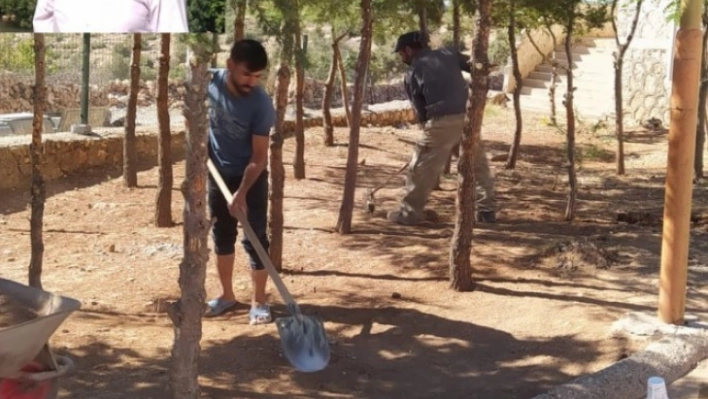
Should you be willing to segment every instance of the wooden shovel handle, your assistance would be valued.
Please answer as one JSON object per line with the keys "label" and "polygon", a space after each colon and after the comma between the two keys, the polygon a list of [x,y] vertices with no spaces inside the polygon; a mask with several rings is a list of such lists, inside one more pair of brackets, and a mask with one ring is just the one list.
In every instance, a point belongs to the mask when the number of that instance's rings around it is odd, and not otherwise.
{"label": "wooden shovel handle", "polygon": [[[252,228],[245,215],[239,207],[236,207],[235,212],[236,219],[239,221],[246,236],[256,250],[257,254],[274,283],[289,310],[293,312],[299,313],[299,307],[295,302],[274,266],[268,254],[260,242],[258,237]],[[229,205],[233,203],[233,195],[228,188],[220,174],[213,163],[211,159],[208,159],[207,164],[209,170],[216,182]]]}

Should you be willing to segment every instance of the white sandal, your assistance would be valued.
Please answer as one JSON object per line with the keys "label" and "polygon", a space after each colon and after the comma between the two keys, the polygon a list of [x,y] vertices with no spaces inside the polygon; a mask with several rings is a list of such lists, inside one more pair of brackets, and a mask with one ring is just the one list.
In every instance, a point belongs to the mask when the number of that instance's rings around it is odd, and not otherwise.
{"label": "white sandal", "polygon": [[249,312],[249,320],[251,325],[257,325],[270,323],[272,320],[271,312],[268,305],[262,304],[264,305],[257,305],[251,308]]}

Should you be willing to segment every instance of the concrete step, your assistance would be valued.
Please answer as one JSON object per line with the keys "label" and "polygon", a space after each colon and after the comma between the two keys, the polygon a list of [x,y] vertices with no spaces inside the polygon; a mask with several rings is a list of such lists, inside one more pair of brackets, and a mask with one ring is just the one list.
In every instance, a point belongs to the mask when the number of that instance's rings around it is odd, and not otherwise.
{"label": "concrete step", "polygon": [[[575,104],[575,108],[577,111],[576,116],[584,119],[601,118],[606,116],[611,110],[602,108],[592,107],[587,104]],[[520,98],[522,111],[531,111],[548,116],[550,116],[550,105],[547,101],[546,103],[534,101],[524,97]],[[565,107],[559,102],[557,103],[556,114],[562,123],[566,121],[564,119],[566,114]]]}
{"label": "concrete step", "polygon": [[[585,98],[589,97],[601,99],[604,101],[608,99],[611,100],[614,98],[613,90],[604,88],[580,87],[575,86],[574,97],[577,98]],[[523,86],[520,94],[542,96],[547,97],[548,93],[548,87],[539,87]],[[557,86],[555,94],[561,99],[567,91],[566,90],[565,86]]]}
{"label": "concrete step", "polygon": [[[588,77],[582,76],[580,77],[575,77],[573,81],[573,86],[579,89],[603,90],[614,90],[614,80],[602,79],[595,77]],[[522,80],[522,86],[526,87],[541,88],[551,88],[551,80],[543,78],[539,79],[530,76]],[[556,83],[556,88],[565,88],[567,84],[567,79],[559,77]]]}
{"label": "concrete step", "polygon": [[[612,55],[613,52],[616,51],[616,45],[613,44],[612,46],[601,46],[597,47],[592,45],[578,45],[571,47],[571,51],[573,54],[584,55],[591,55],[595,54],[608,55]],[[560,53],[565,53],[565,45],[560,45],[555,47],[554,51]]]}
{"label": "concrete step", "polygon": [[585,46],[591,48],[616,48],[616,43],[614,38],[582,38],[574,43],[574,46]]}
{"label": "concrete step", "polygon": [[[587,63],[585,62],[607,63],[611,66],[615,58],[610,54],[601,53],[583,54],[579,54],[571,53],[574,62],[580,62]],[[557,61],[565,61],[567,65],[566,52],[554,52]]]}
{"label": "concrete step", "polygon": [[[573,70],[573,84],[577,87],[584,87],[588,86],[599,87],[614,89],[614,70],[603,70],[599,71],[595,70],[586,70],[580,69],[578,70]],[[545,87],[550,87],[551,77],[551,73],[533,71],[523,80],[536,80],[546,82]],[[565,86],[567,82],[567,74],[559,74],[556,78],[557,86]]]}
{"label": "concrete step", "polygon": [[[614,68],[606,66],[602,68],[576,68],[572,70],[575,78],[581,77],[588,78],[596,78],[600,80],[614,79]],[[552,75],[552,65],[540,64],[531,73],[537,74],[535,78],[545,78],[550,80]],[[564,79],[568,75],[564,68],[556,68],[557,78]]]}
{"label": "concrete step", "polygon": [[[576,45],[570,48],[573,54],[584,55],[600,54],[604,55],[607,54],[611,55],[616,49],[616,47],[614,44],[611,46],[602,46],[598,47],[585,45]],[[560,45],[555,47],[554,51],[560,53],[565,53],[565,45]]]}
{"label": "concrete step", "polygon": [[[593,68],[602,70],[609,69],[613,68],[614,60],[610,57],[595,57],[591,58],[578,60],[573,60],[572,67],[573,69],[584,68]],[[561,58],[557,58],[556,62],[563,67],[567,67],[568,63],[565,59]]]}

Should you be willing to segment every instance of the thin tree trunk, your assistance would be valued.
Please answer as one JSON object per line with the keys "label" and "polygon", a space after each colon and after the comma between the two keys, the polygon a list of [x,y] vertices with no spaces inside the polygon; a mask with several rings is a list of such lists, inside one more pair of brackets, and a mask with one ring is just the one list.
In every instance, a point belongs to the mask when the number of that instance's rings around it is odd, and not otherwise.
{"label": "thin tree trunk", "polygon": [[136,133],[135,134],[136,124],[137,98],[140,86],[140,68],[142,44],[141,38],[141,34],[137,33],[133,35],[133,46],[130,78],[131,76],[130,88],[125,121],[125,132],[123,152],[123,178],[124,186],[130,188],[137,187],[137,176]]}
{"label": "thin tree trunk", "polygon": [[211,68],[217,68],[218,66],[218,54],[220,49],[220,45],[219,34],[213,31],[212,36],[212,41],[213,51],[211,61]]}
{"label": "thin tree trunk", "polygon": [[568,198],[565,216],[565,221],[573,221],[575,217],[577,190],[577,179],[575,167],[575,119],[573,103],[574,97],[572,58],[572,38],[575,18],[571,17],[566,27],[567,35],[565,41],[565,48],[568,65],[567,80],[566,99],[565,97],[567,128],[567,148],[568,168],[569,190]]}
{"label": "thin tree trunk", "polygon": [[[462,50],[461,42],[460,27],[460,0],[453,0],[452,11],[453,9],[453,48],[458,51]],[[451,171],[451,163],[453,156],[459,158],[459,151],[460,145],[458,144],[453,147],[449,158],[446,163],[443,174],[449,175]]]}
{"label": "thin tree trunk", "polygon": [[429,33],[427,13],[426,7],[422,3],[418,11],[418,15],[419,29],[423,36],[423,40],[427,43],[429,40]]}
{"label": "thin tree trunk", "polygon": [[[556,90],[558,81],[558,71],[559,65],[556,58],[556,52],[555,50],[558,45],[557,39],[552,30],[552,25],[546,21],[546,28],[552,39],[553,47],[550,60],[543,51],[542,52],[534,40],[528,29],[526,32],[527,38],[539,55],[543,58],[544,62],[549,62],[551,66],[551,79],[549,89],[550,115],[550,125],[557,126]],[[562,69],[566,70],[568,69],[562,68]]]}
{"label": "thin tree trunk", "polygon": [[516,44],[515,0],[511,0],[510,4],[509,21],[507,33],[510,47],[510,53],[512,61],[512,68],[515,81],[515,86],[513,94],[513,98],[515,118],[516,123],[513,141],[509,151],[507,162],[505,166],[506,169],[514,169],[517,161],[523,128],[523,122],[521,110],[520,98],[523,82],[519,66],[518,54]]}
{"label": "thin tree trunk", "polygon": [[234,41],[238,41],[245,38],[245,19],[247,8],[247,0],[236,0],[236,16],[234,22]]}
{"label": "thin tree trunk", "polygon": [[276,105],[276,121],[270,137],[270,185],[271,189],[269,206],[270,210],[268,223],[269,229],[269,255],[274,266],[278,271],[282,271],[283,238],[284,218],[284,190],[285,172],[283,164],[282,149],[285,135],[284,128],[285,115],[288,104],[288,89],[290,85],[291,77],[290,65],[293,55],[293,23],[290,19],[285,21],[283,28],[283,39],[280,63],[277,75],[278,78],[275,97]]}
{"label": "thin tree trunk", "polygon": [[453,16],[453,28],[452,26],[453,34],[453,45],[456,50],[461,51],[461,38],[460,31],[461,33],[460,16],[460,0],[453,0],[452,4]]}
{"label": "thin tree trunk", "polygon": [[31,180],[31,206],[30,229],[31,253],[29,267],[29,285],[36,288],[43,289],[41,280],[42,274],[44,249],[43,236],[43,219],[46,196],[45,185],[41,170],[43,148],[42,137],[46,97],[45,72],[45,34],[34,34],[35,72],[34,101],[33,105],[34,109],[32,140],[30,146]]}
{"label": "thin tree trunk", "polygon": [[346,33],[338,37],[334,38],[334,28],[332,28],[332,35],[333,39],[332,46],[332,56],[330,68],[325,86],[322,105],[324,136],[324,146],[334,146],[334,125],[332,120],[331,107],[332,98],[334,93],[338,64],[338,60],[336,55],[339,43],[346,34]]}
{"label": "thin tree trunk", "polygon": [[456,200],[456,219],[454,232],[451,243],[449,270],[450,287],[457,291],[469,291],[474,289],[471,261],[472,239],[475,209],[475,187],[474,164],[475,148],[480,145],[480,138],[488,87],[489,65],[488,54],[489,36],[491,28],[491,0],[478,0],[479,8],[473,45],[472,78],[470,98],[467,111],[467,122],[464,129],[461,147],[461,154],[458,160],[458,184]]}
{"label": "thin tree trunk", "polygon": [[192,53],[189,60],[190,67],[186,83],[185,116],[187,121],[185,175],[181,188],[185,203],[183,210],[184,256],[180,266],[179,284],[181,292],[179,300],[168,307],[167,311],[174,325],[174,339],[169,380],[172,398],[177,399],[195,399],[200,397],[198,360],[201,352],[200,342],[202,335],[202,318],[205,300],[205,286],[206,264],[209,258],[207,240],[210,224],[207,218],[206,201],[207,162],[208,156],[206,145],[208,128],[208,110],[205,100],[210,79],[208,68],[212,55],[209,34],[199,34],[190,47]]}
{"label": "thin tree trunk", "polygon": [[352,127],[352,112],[351,108],[349,104],[349,95],[347,87],[347,78],[346,71],[339,46],[336,46],[334,49],[337,60],[337,64],[339,68],[340,74],[341,91],[342,99],[342,104],[345,110],[347,121],[348,127]]}
{"label": "thin tree trunk", "polygon": [[630,30],[624,44],[620,43],[616,20],[616,9],[618,0],[613,0],[611,7],[611,21],[617,48],[614,65],[615,69],[614,89],[615,93],[615,112],[617,147],[616,156],[616,171],[617,175],[625,175],[624,141],[623,120],[624,119],[623,106],[623,87],[622,83],[623,63],[625,54],[631,43],[637,26],[643,0],[637,0],[635,13]]}
{"label": "thin tree trunk", "polygon": [[708,13],[704,9],[703,22],[704,29],[702,38],[701,67],[701,80],[699,94],[698,112],[696,138],[696,144],[694,164],[695,179],[700,179],[704,177],[703,168],[703,156],[706,138],[707,107],[708,85],[708,60],[707,56],[708,46]]}
{"label": "thin tree trunk", "polygon": [[360,48],[357,62],[352,111],[352,118],[350,129],[347,164],[342,202],[336,227],[339,234],[349,234],[351,230],[357,174],[360,129],[365,83],[371,56],[372,26],[373,19],[372,12],[372,0],[361,0],[362,23]]}
{"label": "thin tree trunk", "polygon": [[170,67],[170,52],[171,34],[164,32],[161,36],[161,52],[159,61],[159,65],[157,87],[158,91],[157,98],[157,114],[159,127],[158,144],[158,165],[159,171],[158,190],[156,198],[156,202],[155,223],[157,227],[171,227],[173,224],[171,206],[172,198],[173,178],[171,148],[171,138],[170,119],[168,101],[168,79]]}
{"label": "thin tree trunk", "polygon": [[556,91],[559,73],[558,68],[558,63],[556,57],[556,49],[558,45],[558,40],[552,29],[553,25],[547,23],[547,30],[552,39],[553,50],[551,54],[551,78],[549,90],[550,114],[550,122],[552,126],[557,126],[557,114]]}
{"label": "thin tree trunk", "polygon": [[296,78],[296,93],[295,97],[296,103],[296,120],[294,133],[296,144],[293,163],[294,178],[297,180],[306,179],[305,158],[304,160],[305,146],[304,121],[304,86],[305,82],[304,61],[305,56],[303,47],[301,27],[301,23],[299,3],[296,2],[294,14],[296,18],[294,26],[295,30],[295,42],[296,54],[295,58]]}

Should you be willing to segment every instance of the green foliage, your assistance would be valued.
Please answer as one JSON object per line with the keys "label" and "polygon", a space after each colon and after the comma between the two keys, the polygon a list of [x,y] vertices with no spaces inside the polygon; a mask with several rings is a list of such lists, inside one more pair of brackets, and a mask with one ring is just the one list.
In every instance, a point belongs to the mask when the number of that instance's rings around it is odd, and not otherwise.
{"label": "green foliage", "polygon": [[28,29],[32,29],[32,21],[36,5],[36,0],[0,0],[0,15],[15,15],[15,23],[19,28]]}
{"label": "green foliage", "polygon": [[[133,35],[124,35],[123,41],[113,46],[111,53],[111,60],[109,66],[110,75],[112,79],[116,79],[125,80],[130,78],[130,70],[132,57]],[[142,80],[154,80],[157,76],[158,63],[153,59],[145,56],[145,50],[149,48],[151,38],[143,36],[141,41],[142,49],[140,76]],[[176,58],[174,51],[172,55],[172,62],[182,62],[185,57],[186,46],[181,44],[182,53],[180,58]],[[92,50],[97,48],[92,42]]]}
{"label": "green foliage", "polygon": [[225,0],[191,0],[187,2],[187,9],[188,21],[190,32],[201,32],[225,33],[225,22],[226,4]]}
{"label": "green foliage", "polygon": [[123,42],[114,46],[111,53],[110,71],[112,79],[122,79],[120,80],[128,79],[130,74],[130,62],[132,51],[132,39],[127,35]]}
{"label": "green foliage", "polygon": [[[379,47],[374,51],[372,51],[369,69],[369,77],[371,84],[375,84],[382,83],[396,77],[402,76],[405,65],[399,59],[397,54],[394,54],[391,50],[393,47],[393,42],[389,45],[384,45]],[[353,51],[351,55],[355,55]],[[355,57],[353,57],[355,62]]]}
{"label": "green foliage", "polygon": [[373,43],[380,45],[395,38],[399,35],[407,31],[416,30],[419,28],[418,14],[421,8],[425,8],[428,21],[429,30],[434,31],[442,21],[446,9],[444,0],[402,0],[398,1],[382,0],[373,0],[372,8],[374,17],[373,34]]}
{"label": "green foliage", "polygon": [[490,42],[488,50],[488,54],[489,60],[492,64],[506,65],[509,57],[511,53],[510,45],[507,37],[504,31],[503,34],[497,34],[494,39]]}
{"label": "green foliage", "polygon": [[[11,34],[0,34],[0,71],[21,72],[34,72],[34,42],[31,35],[18,36]],[[53,47],[47,46],[45,50],[45,72],[50,73],[55,72],[58,68],[57,62],[59,55]]]}
{"label": "green foliage", "polygon": [[545,25],[555,24],[559,24],[567,28],[571,25],[575,34],[581,34],[591,29],[602,27],[604,24],[610,21],[611,16],[609,11],[611,2],[608,0],[520,0],[521,5],[530,15],[535,17],[537,21]]}
{"label": "green foliage", "polygon": [[191,33],[189,34],[181,34],[178,36],[179,43],[181,43],[191,50],[191,55],[189,63],[193,64],[198,63],[210,63],[214,50],[212,40],[212,34],[206,33]]}

